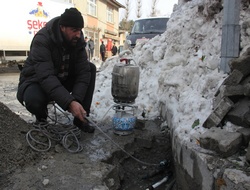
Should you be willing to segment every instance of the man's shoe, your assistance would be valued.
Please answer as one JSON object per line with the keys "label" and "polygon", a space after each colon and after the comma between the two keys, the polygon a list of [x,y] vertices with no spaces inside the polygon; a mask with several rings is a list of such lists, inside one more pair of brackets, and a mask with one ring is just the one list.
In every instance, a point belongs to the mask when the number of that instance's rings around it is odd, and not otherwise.
{"label": "man's shoe", "polygon": [[78,127],[81,131],[88,133],[94,133],[95,129],[93,126],[89,125],[90,124],[86,121],[87,122],[82,122],[78,120],[74,119],[73,124]]}
{"label": "man's shoe", "polygon": [[45,128],[48,127],[49,123],[47,120],[41,121],[36,120],[33,124],[33,127],[41,129],[41,128]]}

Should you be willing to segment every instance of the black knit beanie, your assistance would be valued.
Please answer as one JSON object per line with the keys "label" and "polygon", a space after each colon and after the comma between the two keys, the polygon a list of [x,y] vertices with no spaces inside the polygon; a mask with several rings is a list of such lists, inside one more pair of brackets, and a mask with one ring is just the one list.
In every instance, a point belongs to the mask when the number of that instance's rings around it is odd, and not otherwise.
{"label": "black knit beanie", "polygon": [[75,8],[68,8],[70,9],[65,9],[65,11],[61,16],[59,23],[60,25],[67,26],[71,27],[82,28],[84,27],[84,23],[83,18],[80,12]]}

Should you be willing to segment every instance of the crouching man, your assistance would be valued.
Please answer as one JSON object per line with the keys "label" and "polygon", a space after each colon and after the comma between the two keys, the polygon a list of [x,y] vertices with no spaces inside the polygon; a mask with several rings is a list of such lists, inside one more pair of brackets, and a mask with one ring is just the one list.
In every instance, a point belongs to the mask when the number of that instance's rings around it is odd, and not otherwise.
{"label": "crouching man", "polygon": [[29,112],[35,115],[37,123],[46,121],[48,114],[47,106],[49,102],[54,101],[63,109],[69,111],[74,117],[73,123],[83,131],[91,133],[95,130],[93,126],[89,125],[85,117],[89,115],[95,85],[96,69],[95,65],[89,62],[87,56],[85,48],[85,43],[82,31],[84,24],[83,18],[80,12],[75,8],[65,9],[65,12],[60,16],[54,18],[47,23],[46,26],[36,33],[31,43],[29,55],[24,65],[20,74],[17,97],[20,103],[24,105]]}

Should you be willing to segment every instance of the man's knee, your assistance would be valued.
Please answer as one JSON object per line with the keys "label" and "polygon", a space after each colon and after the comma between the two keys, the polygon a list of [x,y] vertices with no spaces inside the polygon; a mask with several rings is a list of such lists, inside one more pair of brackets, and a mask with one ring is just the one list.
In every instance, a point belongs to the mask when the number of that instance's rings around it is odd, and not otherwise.
{"label": "man's knee", "polygon": [[31,85],[27,87],[24,93],[23,97],[25,104],[26,109],[32,112],[39,112],[39,110],[42,110],[46,108],[48,102],[48,98],[45,93],[40,86],[41,85],[35,84],[31,84]]}
{"label": "man's knee", "polygon": [[47,108],[47,105],[45,104],[43,104],[39,102],[33,101],[35,102],[27,102],[29,101],[25,102],[25,106],[27,110],[34,114],[40,113],[42,109],[43,110]]}

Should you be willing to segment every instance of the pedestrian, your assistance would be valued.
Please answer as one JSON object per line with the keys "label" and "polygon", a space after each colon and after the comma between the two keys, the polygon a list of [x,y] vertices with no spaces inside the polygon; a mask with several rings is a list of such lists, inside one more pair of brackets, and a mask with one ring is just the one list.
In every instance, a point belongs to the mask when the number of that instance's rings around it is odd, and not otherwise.
{"label": "pedestrian", "polygon": [[34,37],[31,43],[31,48],[20,75],[18,87],[17,98],[26,108],[31,113],[36,116],[36,122],[46,122],[48,114],[47,106],[49,102],[53,101],[59,105],[63,110],[68,111],[74,116],[73,124],[83,131],[86,132],[93,133],[95,129],[94,127],[90,125],[85,117],[89,116],[92,99],[95,86],[96,69],[95,65],[87,60],[87,55],[85,49],[85,44],[82,29],[84,26],[84,21],[80,12],[75,8],[69,8],[60,16],[54,18],[47,23],[46,26],[39,30]]}
{"label": "pedestrian", "polygon": [[89,59],[91,60],[93,58],[94,50],[94,42],[92,38],[93,37],[91,37],[88,43],[89,47]]}
{"label": "pedestrian", "polygon": [[112,52],[112,56],[116,55],[118,50],[117,49],[116,44],[115,46],[115,42],[114,42],[111,50]]}
{"label": "pedestrian", "polygon": [[102,60],[103,61],[105,61],[105,58],[106,48],[103,41],[102,40],[102,44],[100,46],[100,52]]}
{"label": "pedestrian", "polygon": [[85,39],[85,44],[86,42],[85,47],[88,59],[89,60],[90,60],[89,57],[89,50],[90,52],[89,48],[88,37],[83,38]]}

